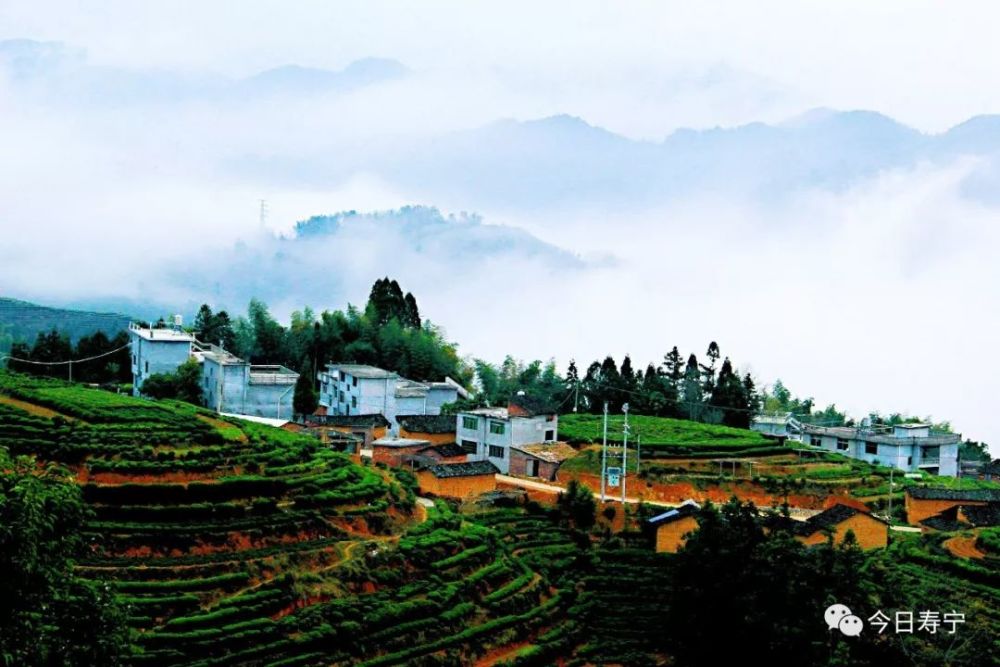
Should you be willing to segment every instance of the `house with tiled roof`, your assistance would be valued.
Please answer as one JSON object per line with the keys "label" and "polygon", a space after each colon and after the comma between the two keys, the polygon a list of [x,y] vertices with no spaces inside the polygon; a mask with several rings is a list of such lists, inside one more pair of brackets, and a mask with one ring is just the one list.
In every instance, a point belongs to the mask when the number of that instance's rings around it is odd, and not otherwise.
{"label": "house with tiled roof", "polygon": [[444,463],[428,466],[416,473],[420,492],[426,495],[463,499],[471,498],[496,489],[496,475],[499,471],[496,466],[487,461],[472,461],[460,463]]}
{"label": "house with tiled roof", "polygon": [[510,451],[509,474],[528,477],[535,477],[553,482],[563,461],[576,456],[577,452],[574,448],[564,442],[541,442],[518,445],[512,445]]}
{"label": "house with tiled roof", "polygon": [[688,500],[680,505],[648,519],[646,523],[646,529],[651,531],[654,537],[654,544],[656,552],[676,553],[686,541],[687,535],[696,530],[698,526],[696,516],[701,506],[692,500]]}
{"label": "house with tiled roof", "polygon": [[796,538],[807,545],[823,544],[832,536],[835,545],[842,543],[848,532],[853,532],[858,544],[862,549],[883,548],[887,546],[889,526],[887,522],[855,507],[842,504],[837,504],[801,522],[795,522],[793,529]]}
{"label": "house with tiled roof", "polygon": [[962,435],[934,431],[930,425],[910,423],[891,426],[827,427],[804,424],[802,428],[802,441],[806,444],[874,464],[888,466],[909,472],[923,471],[936,475],[955,477],[959,474],[958,453]]}
{"label": "house with tiled roof", "polygon": [[918,525],[927,519],[959,505],[970,506],[979,506],[994,502],[1000,502],[1000,487],[992,488],[958,489],[939,487],[906,487],[904,498],[907,520],[911,525]]}
{"label": "house with tiled roof", "polygon": [[534,412],[535,403],[522,396],[512,397],[507,407],[487,407],[460,412],[456,416],[456,440],[469,454],[470,460],[491,461],[504,475],[510,471],[512,447],[540,443],[553,443],[557,441],[558,416],[553,412]]}

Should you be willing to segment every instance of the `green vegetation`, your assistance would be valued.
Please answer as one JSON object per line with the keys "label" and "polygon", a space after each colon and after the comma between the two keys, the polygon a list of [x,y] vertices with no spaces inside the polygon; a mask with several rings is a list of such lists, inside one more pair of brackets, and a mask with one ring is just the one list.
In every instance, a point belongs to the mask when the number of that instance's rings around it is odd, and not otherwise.
{"label": "green vegetation", "polygon": [[[699,423],[686,420],[640,415],[629,415],[631,445],[635,445],[637,437],[641,437],[641,445],[644,451],[656,451],[657,457],[663,449],[679,454],[695,453],[705,450],[740,450],[758,447],[773,447],[775,443],[754,431],[723,426]],[[559,437],[572,443],[601,443],[603,433],[603,415],[567,414],[559,418]],[[608,416],[608,441],[620,444],[623,438],[622,429],[624,418],[621,414]]]}

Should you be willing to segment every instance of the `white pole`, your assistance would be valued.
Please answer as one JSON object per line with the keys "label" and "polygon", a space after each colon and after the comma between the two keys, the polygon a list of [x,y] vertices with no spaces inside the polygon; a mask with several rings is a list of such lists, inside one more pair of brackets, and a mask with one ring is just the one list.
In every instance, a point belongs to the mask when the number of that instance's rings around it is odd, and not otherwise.
{"label": "white pole", "polygon": [[608,408],[607,403],[605,400],[603,410],[603,438],[602,455],[601,478],[601,498],[602,504],[605,500],[605,496],[607,468],[607,438],[608,416]]}
{"label": "white pole", "polygon": [[621,483],[621,498],[623,506],[623,514],[626,497],[627,456],[627,447],[629,426],[628,425],[628,403],[624,403],[623,408],[624,415],[623,436],[622,462]]}

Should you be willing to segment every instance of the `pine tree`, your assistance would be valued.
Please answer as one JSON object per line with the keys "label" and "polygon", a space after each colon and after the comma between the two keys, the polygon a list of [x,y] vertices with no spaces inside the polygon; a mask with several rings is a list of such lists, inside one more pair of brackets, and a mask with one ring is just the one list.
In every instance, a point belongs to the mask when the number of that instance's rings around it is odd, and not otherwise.
{"label": "pine tree", "polygon": [[691,420],[700,420],[703,414],[703,405],[704,395],[700,370],[696,356],[692,353],[688,359],[682,383],[682,412]]}

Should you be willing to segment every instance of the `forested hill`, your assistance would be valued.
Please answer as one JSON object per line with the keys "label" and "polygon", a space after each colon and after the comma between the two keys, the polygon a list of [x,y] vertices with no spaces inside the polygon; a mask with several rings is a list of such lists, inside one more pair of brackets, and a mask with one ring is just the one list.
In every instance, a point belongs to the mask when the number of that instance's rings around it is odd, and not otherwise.
{"label": "forested hill", "polygon": [[54,328],[67,335],[74,342],[83,336],[101,331],[111,338],[118,332],[127,328],[130,317],[117,313],[104,313],[47,307],[24,301],[0,296],[0,349],[8,349],[11,342],[24,341],[30,343],[34,341],[39,332],[47,332]]}

